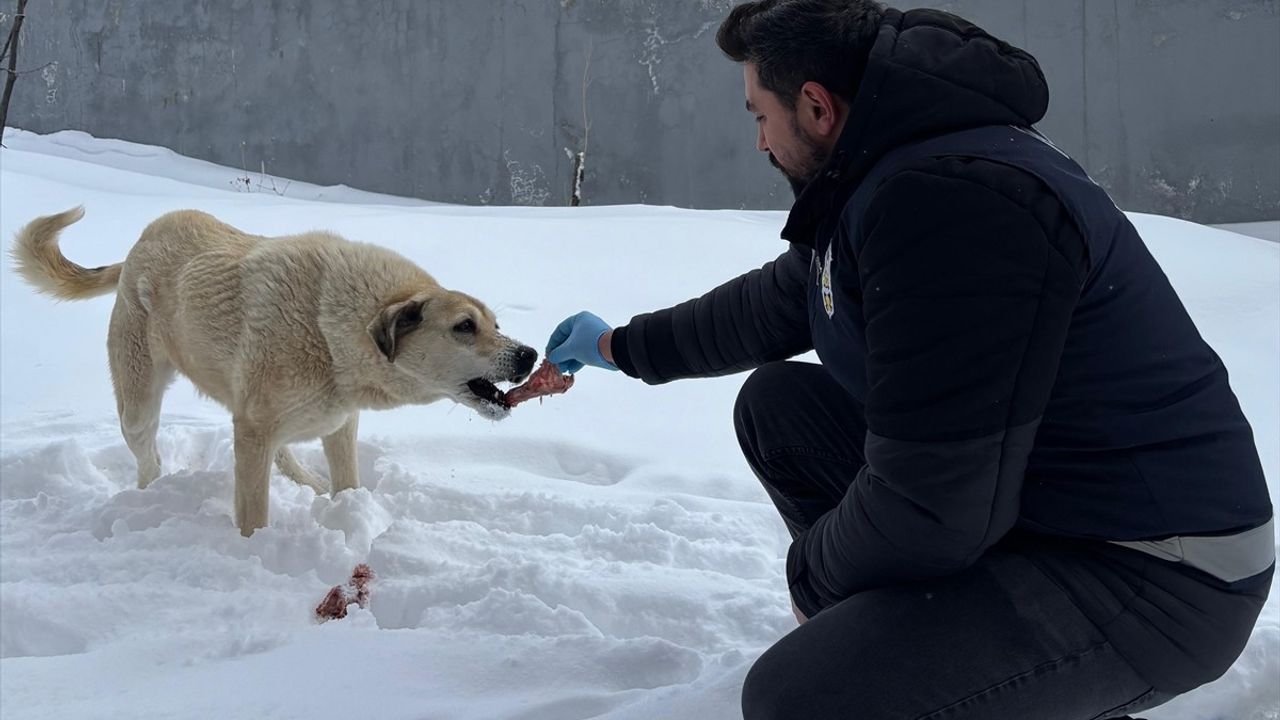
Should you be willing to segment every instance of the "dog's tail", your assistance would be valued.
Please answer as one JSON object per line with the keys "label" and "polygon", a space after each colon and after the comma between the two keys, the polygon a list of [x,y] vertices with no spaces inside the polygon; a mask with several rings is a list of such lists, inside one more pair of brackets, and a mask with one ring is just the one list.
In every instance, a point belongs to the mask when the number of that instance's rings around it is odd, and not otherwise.
{"label": "dog's tail", "polygon": [[70,261],[62,254],[58,246],[58,236],[63,229],[81,219],[85,213],[82,206],[58,214],[37,218],[18,231],[11,253],[16,271],[39,291],[63,300],[85,299],[114,291],[119,281],[122,263],[96,268],[85,268]]}

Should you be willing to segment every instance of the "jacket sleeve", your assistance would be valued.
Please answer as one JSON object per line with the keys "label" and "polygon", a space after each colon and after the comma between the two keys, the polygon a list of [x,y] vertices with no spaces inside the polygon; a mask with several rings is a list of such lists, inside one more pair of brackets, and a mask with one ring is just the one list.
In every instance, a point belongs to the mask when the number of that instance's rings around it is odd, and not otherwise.
{"label": "jacket sleeve", "polygon": [[1036,431],[1051,390],[1083,275],[1078,256],[1058,249],[1054,233],[1024,204],[1030,197],[1047,198],[1049,193],[1034,177],[1015,170],[1019,185],[997,191],[970,178],[973,172],[960,163],[927,170],[905,170],[884,181],[867,209],[857,259],[867,340],[866,461],[842,501],[794,541],[787,558],[788,582],[797,607],[808,617],[862,590],[956,573],[968,566],[1012,527],[1018,515],[1020,490]]}
{"label": "jacket sleeve", "polygon": [[813,348],[807,315],[807,288],[811,251],[795,245],[772,262],[723,284],[703,296],[661,311],[635,316],[628,325],[615,329],[611,346],[617,366],[626,373],[653,385],[681,378],[718,376],[750,369],[768,362],[785,359]]}

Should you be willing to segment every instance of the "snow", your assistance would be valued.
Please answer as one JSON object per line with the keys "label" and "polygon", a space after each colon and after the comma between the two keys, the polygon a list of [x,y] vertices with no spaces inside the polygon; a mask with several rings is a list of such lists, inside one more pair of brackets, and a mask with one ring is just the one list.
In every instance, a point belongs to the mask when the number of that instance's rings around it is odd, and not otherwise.
{"label": "snow", "polygon": [[1216,225],[1215,227],[1252,237],[1264,239],[1280,243],[1280,219],[1270,221],[1264,221]]}
{"label": "snow", "polygon": [[[331,499],[273,476],[270,526],[245,539],[232,528],[230,418],[181,380],[167,394],[159,439],[164,474],[144,492],[134,488],[134,461],[119,435],[103,346],[112,297],[62,305],[36,295],[15,277],[6,254],[0,262],[0,703],[5,720],[88,718],[457,718],[706,720],[737,717],[741,681],[754,658],[793,626],[783,572],[789,536],[739,454],[729,416],[742,376],[650,387],[616,373],[585,370],[571,393],[522,407],[498,424],[449,404],[362,414],[360,438],[362,488]],[[447,286],[477,295],[496,309],[505,332],[539,348],[559,319],[586,308],[615,323],[693,296],[778,254],[782,212],[689,211],[667,207],[487,208],[448,206],[281,180],[234,189],[243,172],[184,158],[170,151],[68,132],[42,136],[8,129],[0,156],[0,234],[7,241],[27,220],[83,203],[87,217],[63,234],[66,254],[86,267],[119,261],[147,222],[170,210],[192,206],[265,236],[320,228],[393,248],[416,261]],[[1280,245],[1157,216],[1132,215],[1205,335],[1223,357],[1259,443],[1273,497],[1280,466]],[[1224,678],[1145,716],[1157,720],[1280,718],[1280,604],[1272,597],[1244,656]],[[361,561],[377,572],[369,608],[317,625],[310,610]],[[300,460],[322,474],[326,471],[318,442],[295,447]]]}

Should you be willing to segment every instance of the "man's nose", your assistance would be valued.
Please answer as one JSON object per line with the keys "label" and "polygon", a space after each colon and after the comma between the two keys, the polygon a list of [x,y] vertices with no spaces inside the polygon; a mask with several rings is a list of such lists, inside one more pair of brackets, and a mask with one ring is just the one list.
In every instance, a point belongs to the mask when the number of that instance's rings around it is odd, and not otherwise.
{"label": "man's nose", "polygon": [[757,140],[757,149],[762,152],[768,152],[769,150],[763,131],[763,128],[758,127]]}
{"label": "man's nose", "polygon": [[538,356],[537,352],[534,348],[527,346],[521,346],[516,350],[515,357],[517,373],[524,374],[531,371]]}

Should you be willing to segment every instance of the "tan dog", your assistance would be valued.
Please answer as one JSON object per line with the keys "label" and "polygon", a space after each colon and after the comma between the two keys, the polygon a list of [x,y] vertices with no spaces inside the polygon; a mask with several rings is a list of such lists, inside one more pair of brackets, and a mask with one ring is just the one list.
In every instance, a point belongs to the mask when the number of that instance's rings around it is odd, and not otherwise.
{"label": "tan dog", "polygon": [[356,439],[358,411],[452,399],[494,420],[509,413],[494,382],[521,382],[533,368],[537,352],[499,333],[493,313],[475,298],[440,287],[432,277],[404,257],[385,249],[318,232],[272,239],[246,234],[200,211],[169,212],[148,226],[123,263],[88,270],[67,260],[58,249],[58,233],[84,216],[82,208],[34,220],[18,232],[12,252],[19,273],[39,290],[62,299],[80,299],[117,291],[106,345],[123,436],[138,462],[138,488],[144,488],[161,473],[156,440],[162,395],[177,371],[233,413],[236,523],[244,536],[267,524],[269,475],[272,458],[286,476],[324,492],[319,483],[297,463],[285,444],[321,437],[334,493],[357,486]]}

